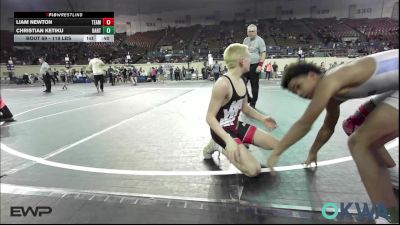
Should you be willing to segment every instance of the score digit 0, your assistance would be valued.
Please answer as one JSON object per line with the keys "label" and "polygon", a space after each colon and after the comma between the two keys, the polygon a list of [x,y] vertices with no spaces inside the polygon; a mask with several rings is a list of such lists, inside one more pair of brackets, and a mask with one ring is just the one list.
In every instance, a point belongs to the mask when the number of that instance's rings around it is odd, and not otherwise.
{"label": "score digit 0", "polygon": [[114,18],[103,18],[103,26],[113,26],[114,24]]}
{"label": "score digit 0", "polygon": [[103,34],[114,34],[114,27],[112,26],[109,27],[103,26]]}

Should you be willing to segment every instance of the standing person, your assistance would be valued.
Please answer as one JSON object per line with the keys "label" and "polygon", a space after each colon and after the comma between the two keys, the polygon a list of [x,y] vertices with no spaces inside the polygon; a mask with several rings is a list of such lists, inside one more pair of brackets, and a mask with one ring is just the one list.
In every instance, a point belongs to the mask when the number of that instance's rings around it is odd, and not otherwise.
{"label": "standing person", "polygon": [[42,92],[49,93],[51,92],[51,78],[49,72],[50,67],[47,62],[46,63],[43,57],[41,57],[40,56],[39,61],[41,65],[39,74],[43,77],[43,80],[45,84],[46,88],[47,89],[44,91]]}
{"label": "standing person", "polygon": [[61,80],[63,83],[62,91],[63,90],[65,90],[63,89],[67,90],[67,82],[68,70],[64,72],[62,72],[62,74],[60,76]]}
{"label": "standing person", "polygon": [[398,223],[398,201],[392,188],[389,175],[388,168],[393,166],[394,162],[383,145],[399,136],[399,99],[398,95],[399,85],[399,50],[397,49],[366,56],[322,74],[321,68],[313,64],[301,62],[290,65],[287,69],[282,80],[281,86],[299,96],[311,100],[310,104],[300,119],[292,126],[273,151],[268,160],[268,166],[272,172],[278,161],[280,155],[303,137],[310,131],[313,124],[322,112],[326,109],[325,120],[314,142],[309,151],[308,157],[304,164],[308,165],[317,161],[317,154],[320,149],[330,138],[334,132],[337,122],[340,117],[340,104],[351,99],[357,99],[375,95],[372,100],[360,106],[358,112],[343,122],[342,127],[349,136],[348,147],[355,163],[365,188],[373,204],[384,204],[389,214],[391,222]]}
{"label": "standing person", "polygon": [[274,60],[274,63],[272,65],[272,77],[273,79],[277,78],[278,66]]}
{"label": "standing person", "polygon": [[252,95],[249,101],[251,107],[255,108],[258,99],[259,85],[259,75],[262,70],[263,63],[266,57],[266,47],[265,43],[263,39],[257,35],[257,25],[252,24],[247,27],[247,35],[249,36],[244,39],[243,44],[248,46],[249,51],[251,56],[251,61],[250,70],[243,76],[248,79],[246,79],[246,87],[248,80],[250,80],[251,88]]}
{"label": "standing person", "polygon": [[197,67],[195,70],[196,78],[196,80],[199,80],[199,77],[200,75]]}
{"label": "standing person", "polygon": [[269,80],[271,78],[272,68],[271,62],[269,62],[265,67],[266,77],[264,78]]}
{"label": "standing person", "polygon": [[[104,88],[103,85],[104,81],[104,77],[105,69],[104,71],[105,64],[99,57],[97,54],[94,54],[94,58],[90,60],[88,67],[88,69],[93,71],[95,85],[97,90],[97,93],[103,92],[104,92]],[[98,84],[100,80],[100,90]]]}
{"label": "standing person", "polygon": [[54,87],[56,83],[56,80],[54,75],[55,71],[54,73],[50,67],[49,70],[48,69],[50,76],[50,77],[53,82]]}
{"label": "standing person", "polygon": [[[251,125],[238,120],[241,112],[247,116],[260,121],[268,128],[273,129],[277,126],[275,120],[268,116],[263,115],[247,104],[247,92],[245,83],[242,77],[244,73],[248,72],[250,68],[250,54],[246,45],[236,43],[228,46],[224,53],[224,60],[228,67],[228,73],[222,76],[215,83],[213,88],[206,119],[210,127],[211,136],[213,140],[224,149],[222,152],[236,168],[243,172],[244,175],[251,177],[257,176],[261,170],[260,162],[248,151],[244,144],[253,144],[264,149],[269,149],[274,148],[278,142],[276,138],[266,132]],[[209,159],[214,150],[206,147],[203,151],[204,158]]]}
{"label": "standing person", "polygon": [[285,64],[284,68],[284,72],[287,68],[288,66],[288,64]]}
{"label": "standing person", "polygon": [[175,81],[180,80],[180,70],[178,66],[175,68],[174,74],[175,72],[175,80],[177,80]]}
{"label": "standing person", "polygon": [[122,72],[123,78],[123,83],[126,83],[127,79],[127,69],[124,65]]}
{"label": "standing person", "polygon": [[298,55],[298,60],[301,61],[302,61],[303,53],[303,51],[300,46],[299,49],[297,53]]}
{"label": "standing person", "polygon": [[212,74],[212,70],[211,66],[207,66],[206,69],[207,79],[212,80],[210,79],[214,79],[215,78],[211,76]]}
{"label": "standing person", "polygon": [[157,74],[157,68],[153,67],[152,66],[151,73],[151,78],[153,82],[156,82]]}
{"label": "standing person", "polygon": [[182,74],[183,80],[186,80],[186,75],[187,71],[185,67],[183,65],[182,67]]}
{"label": "standing person", "polygon": [[[53,72],[53,77],[56,82],[59,82],[58,76],[59,72],[60,71],[56,70]],[[54,84],[55,86],[55,83]]]}
{"label": "standing person", "polygon": [[163,82],[161,83],[165,83],[165,79],[163,66],[161,64],[158,69],[159,76],[159,80]]}
{"label": "standing person", "polygon": [[325,63],[323,62],[321,62],[320,67],[322,75],[323,73],[324,75],[327,70],[325,66]]}
{"label": "standing person", "polygon": [[228,70],[226,66],[224,66],[223,72],[224,74],[228,72]]}
{"label": "standing person", "polygon": [[173,67],[171,64],[170,68],[169,72],[170,70],[170,79],[172,82],[173,78],[173,73],[174,75],[173,71]]}
{"label": "standing person", "polygon": [[115,76],[114,71],[110,65],[107,72],[109,76],[109,84],[110,82],[113,87],[115,84]]}
{"label": "standing person", "polygon": [[201,68],[202,80],[203,80],[207,79],[206,72],[206,65],[204,62],[204,66]]}
{"label": "standing person", "polygon": [[216,60],[214,65],[213,66],[213,70],[212,68],[214,76],[214,81],[218,80],[219,77],[221,72],[221,65],[217,63],[219,62]]}
{"label": "standing person", "polygon": [[135,67],[134,65],[131,69],[130,74],[130,78],[133,85],[136,86],[137,84],[138,71]]}

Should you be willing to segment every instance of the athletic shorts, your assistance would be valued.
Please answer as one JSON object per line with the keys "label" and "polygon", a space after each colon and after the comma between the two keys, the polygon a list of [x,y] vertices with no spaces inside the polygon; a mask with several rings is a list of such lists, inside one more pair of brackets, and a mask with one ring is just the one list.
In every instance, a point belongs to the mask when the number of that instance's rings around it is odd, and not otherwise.
{"label": "athletic shorts", "polygon": [[[228,133],[229,133],[232,138],[239,144],[253,144],[253,141],[255,133],[257,128],[254,126],[239,121],[237,129],[233,130],[227,129],[223,129]],[[220,138],[217,134],[210,129],[212,138],[219,145],[224,148],[226,147],[226,144],[224,140]]]}

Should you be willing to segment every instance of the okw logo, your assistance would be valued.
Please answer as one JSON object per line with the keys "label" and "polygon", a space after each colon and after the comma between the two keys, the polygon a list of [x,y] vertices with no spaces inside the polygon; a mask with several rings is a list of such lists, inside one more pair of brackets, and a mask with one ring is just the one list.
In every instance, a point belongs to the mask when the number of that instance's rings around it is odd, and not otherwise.
{"label": "okw logo", "polygon": [[342,220],[348,217],[352,218],[352,214],[349,211],[353,204],[355,208],[357,213],[357,220],[372,220],[377,219],[379,216],[388,220],[388,212],[384,204],[375,204],[370,207],[365,203],[360,204],[356,202],[356,204],[351,202],[346,204],[344,203],[340,203],[340,210],[336,203],[330,202],[323,205],[322,214],[324,218],[329,220],[333,220],[338,217],[338,219]]}
{"label": "okw logo", "polygon": [[26,217],[29,213],[33,215],[32,216],[36,217],[37,216],[41,217],[44,214],[49,214],[52,212],[52,208],[47,206],[30,207],[26,207],[26,209],[22,206],[15,206],[10,208],[10,216],[13,217],[19,217],[23,216]]}

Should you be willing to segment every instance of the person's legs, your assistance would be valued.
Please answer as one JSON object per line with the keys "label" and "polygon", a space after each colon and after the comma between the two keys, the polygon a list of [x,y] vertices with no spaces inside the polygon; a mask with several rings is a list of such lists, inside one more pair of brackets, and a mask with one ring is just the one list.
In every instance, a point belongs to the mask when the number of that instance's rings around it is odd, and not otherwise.
{"label": "person's legs", "polygon": [[233,165],[237,168],[245,175],[249,177],[254,177],[258,175],[261,171],[261,166],[259,162],[257,160],[248,150],[243,144],[239,144],[239,155],[240,155],[239,159],[230,159],[226,153],[225,148],[222,152],[230,161]]}
{"label": "person's legs", "polygon": [[2,113],[1,119],[3,122],[3,120],[7,122],[11,122],[15,121],[13,117],[13,115],[7,106],[8,105],[4,105],[0,110],[1,114]]}
{"label": "person's legs", "polygon": [[51,79],[49,74],[46,74],[45,76],[45,80],[46,92],[51,92]]}
{"label": "person's legs", "polygon": [[[376,149],[377,154],[376,155],[377,159],[381,164],[386,166],[388,168],[392,168],[396,166],[396,163],[391,156],[385,147],[385,146],[380,143],[376,143],[371,146],[371,149]],[[382,143],[385,144],[386,142]],[[389,141],[391,140],[386,140]]]}
{"label": "person's legs", "polygon": [[[264,131],[256,128],[255,126],[241,122],[239,122],[238,129],[238,135],[243,144],[252,144],[262,148],[266,150],[270,150],[274,149],[277,145],[278,143],[278,139],[276,138]],[[245,164],[245,168],[241,169],[246,169],[250,168],[253,173],[255,168],[256,169],[257,169],[260,164],[248,151],[246,151],[250,156],[246,156],[246,160],[250,160],[250,164]],[[256,168],[253,166],[256,165],[258,166]],[[252,158],[247,158],[251,156]]]}
{"label": "person's legs", "polygon": [[48,80],[49,92],[51,92],[51,85],[52,87],[51,80],[51,76],[49,75],[47,76],[49,77]]}
{"label": "person's legs", "polygon": [[100,92],[99,88],[98,83],[100,79],[99,75],[94,75],[94,83],[98,93]]}
{"label": "person's legs", "polygon": [[219,73],[214,73],[215,79],[215,81],[217,81],[219,77]]}
{"label": "person's legs", "polygon": [[[353,133],[363,124],[365,120],[371,112],[375,109],[377,104],[378,104],[388,97],[391,94],[384,93],[373,98],[369,100],[362,104],[354,114],[350,116],[345,120],[343,121],[342,125],[345,132],[349,137]],[[377,149],[378,155],[377,153],[378,158],[377,159],[385,163],[389,169],[397,165],[392,158],[383,145],[376,145],[371,147],[371,149]]]}
{"label": "person's legs", "polygon": [[[237,168],[245,175],[251,177],[257,176],[261,170],[261,165],[252,154],[251,154],[243,143],[247,140],[251,140],[254,133],[255,127],[239,122],[239,126],[237,131],[228,131],[228,132],[238,145],[239,149],[239,157],[235,159],[236,158],[229,158],[225,149],[226,144],[221,138],[211,131],[212,138],[208,144],[203,151],[205,159],[210,159],[213,151],[218,150],[219,146],[223,148],[222,152],[236,168]],[[214,150],[212,151],[206,151],[208,150]],[[251,133],[248,135],[244,134]]]}
{"label": "person's legs", "polygon": [[45,88],[44,92],[47,92],[48,90],[47,77],[48,76],[44,75],[42,76],[42,80],[44,84],[41,85],[44,86],[45,86]]}
{"label": "person's legs", "polygon": [[255,107],[256,103],[258,99],[259,85],[259,74],[255,72],[251,75],[250,81],[252,92],[252,98],[250,102],[249,100],[251,106]]}
{"label": "person's legs", "polygon": [[245,144],[252,144],[262,148],[266,150],[271,150],[275,148],[279,142],[277,138],[276,138],[264,131],[255,127],[255,126],[241,122],[239,122],[238,130],[239,136],[239,137],[243,142]]}
{"label": "person's legs", "polygon": [[104,82],[104,75],[100,75],[100,88],[103,93],[104,89],[104,84],[103,86]]}
{"label": "person's legs", "polygon": [[[248,96],[248,101],[250,105],[250,106],[255,107],[256,102],[258,98],[258,92],[259,84],[258,86],[259,80],[259,74],[255,72],[259,64],[252,64],[251,63],[249,72],[245,73],[244,76],[247,80],[245,80],[246,88],[248,79],[250,82],[252,97]],[[249,93],[250,93],[250,91],[246,92]]]}
{"label": "person's legs", "polygon": [[134,84],[134,80],[133,76],[130,76],[130,80],[132,84],[133,86]]}
{"label": "person's legs", "polygon": [[257,129],[254,135],[253,142],[253,144],[263,149],[268,150],[273,150],[277,145],[279,141],[278,139],[264,131],[260,129]]}
{"label": "person's legs", "polygon": [[[351,153],[356,164],[362,180],[371,200],[373,204],[383,203],[388,209],[392,209],[398,207],[398,204],[392,188],[388,171],[386,164],[379,161],[376,155],[377,151],[376,146],[383,146],[387,141],[398,137],[398,110],[395,108],[387,104],[379,104],[367,117],[363,125],[350,136],[348,143]],[[398,214],[396,217],[390,219],[398,221]]]}

